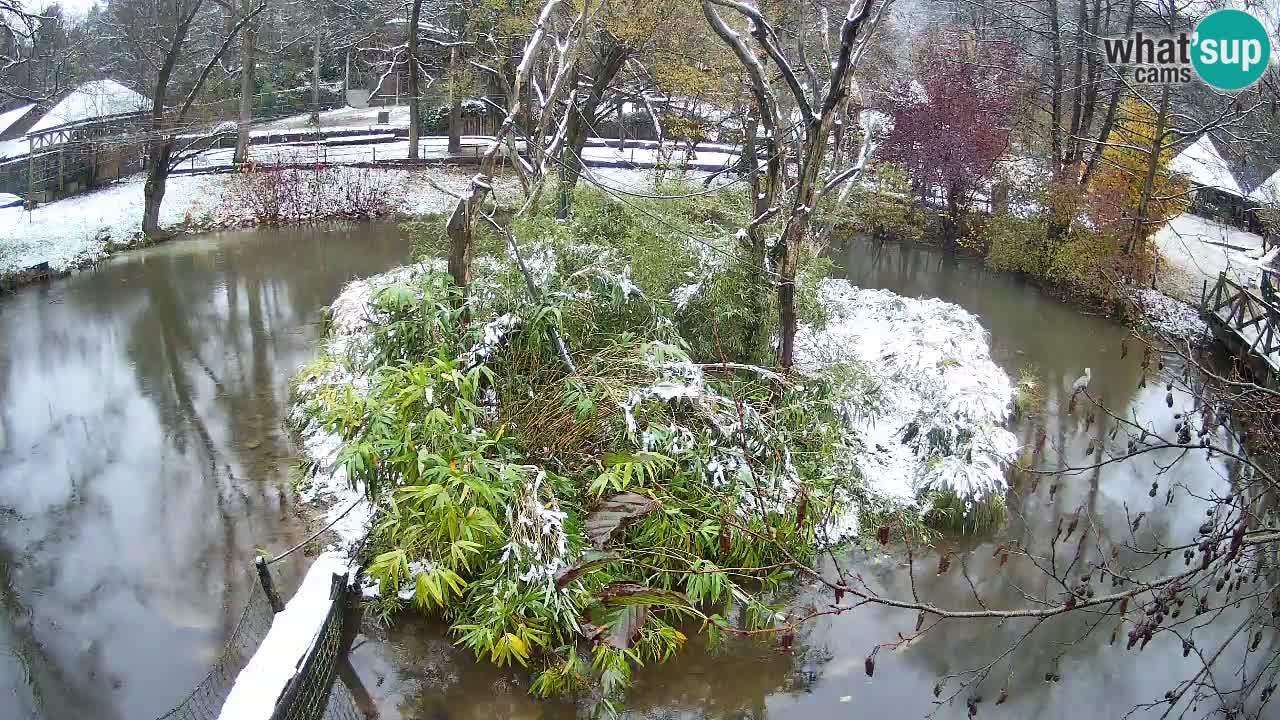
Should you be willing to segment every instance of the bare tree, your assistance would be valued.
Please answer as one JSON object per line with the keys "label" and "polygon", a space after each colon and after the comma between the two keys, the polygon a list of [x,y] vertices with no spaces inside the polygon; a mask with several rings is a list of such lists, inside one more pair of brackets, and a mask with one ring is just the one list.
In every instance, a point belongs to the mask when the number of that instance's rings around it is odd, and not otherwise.
{"label": "bare tree", "polygon": [[[446,225],[450,243],[448,270],[455,284],[465,292],[469,285],[474,225],[482,205],[492,188],[494,170],[504,147],[528,198],[524,209],[535,206],[551,158],[555,158],[563,141],[569,112],[559,109],[561,100],[569,90],[569,80],[578,57],[583,35],[595,15],[605,3],[585,3],[577,14],[568,18],[556,18],[561,0],[546,0],[519,56],[509,94],[510,104],[504,120],[482,156],[479,170],[455,206]],[[531,108],[525,100],[536,64],[540,62],[542,49],[548,38],[554,38],[554,50],[544,65],[550,82],[546,90],[538,89],[539,102]],[[526,113],[531,117],[534,129],[525,135],[523,144],[530,156],[528,160],[522,157],[516,136],[517,126]],[[556,19],[568,21],[562,29],[555,28]],[[554,125],[554,135],[548,135]]]}
{"label": "bare tree", "polygon": [[[250,126],[252,122],[255,96],[256,78],[257,22],[254,18],[243,27],[240,45],[240,89],[236,147],[233,160],[237,163],[244,163],[248,158],[248,150],[250,142]],[[252,0],[241,0],[240,9],[242,16],[253,12]]]}
{"label": "bare tree", "polygon": [[[828,166],[829,141],[838,117],[845,111],[850,79],[861,46],[865,45],[871,32],[862,32],[865,23],[873,27],[893,0],[851,2],[837,33],[825,84],[820,84],[817,69],[802,56],[794,62],[785,52],[778,33],[757,7],[734,0],[702,0],[703,11],[713,30],[733,51],[749,75],[768,155],[774,156],[762,184],[756,173],[752,173],[757,212],[746,229],[757,255],[764,255],[763,240],[753,234],[763,224],[785,211],[781,237],[768,252],[771,265],[776,268],[780,321],[779,365],[787,370],[794,364],[794,345],[798,322],[795,295],[796,275],[801,251],[809,236],[811,217],[825,193],[855,178],[863,166],[833,169],[826,177],[821,177]],[[783,188],[783,113],[761,58],[766,56],[781,77],[785,95],[795,106],[798,119],[792,156],[787,159],[798,167],[795,182]],[[750,36],[759,52],[753,51],[745,38],[723,19],[716,7],[727,8],[749,22]],[[807,82],[800,79],[796,66],[806,73]]]}
{"label": "bare tree", "polygon": [[[198,148],[198,142],[177,148],[177,139],[215,69],[234,43],[241,30],[266,8],[264,1],[243,12],[233,6],[222,6],[238,14],[238,19],[227,28],[219,19],[218,4],[195,0],[177,0],[171,3],[156,4],[136,1],[112,3],[110,23],[128,42],[137,59],[148,66],[153,73],[151,106],[146,125],[147,162],[142,229],[149,238],[163,235],[158,218],[169,174],[186,153]],[[151,42],[154,37],[165,38],[161,43]],[[179,99],[170,105],[175,93]]]}

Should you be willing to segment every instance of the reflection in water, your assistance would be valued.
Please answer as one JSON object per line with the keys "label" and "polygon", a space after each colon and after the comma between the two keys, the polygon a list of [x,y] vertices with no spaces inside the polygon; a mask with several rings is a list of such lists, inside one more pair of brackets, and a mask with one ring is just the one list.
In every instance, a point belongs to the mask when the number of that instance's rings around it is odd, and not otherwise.
{"label": "reflection in water", "polygon": [[[932,688],[945,676],[977,670],[1015,648],[976,694],[984,697],[981,716],[1055,718],[1120,717],[1140,702],[1157,699],[1193,667],[1173,636],[1159,636],[1141,654],[1110,645],[1113,619],[1090,630],[1085,617],[1045,621],[1030,642],[1018,644],[1033,623],[1024,620],[947,622],[903,649],[879,652],[874,680],[864,676],[864,659],[873,647],[914,631],[916,614],[868,606],[839,618],[826,618],[807,627],[793,654],[785,654],[758,640],[731,640],[715,651],[692,639],[690,648],[668,664],[641,669],[627,703],[629,717],[802,720],[846,717],[965,718],[967,693],[950,705],[936,706]],[[1043,426],[1047,441],[1036,463],[1046,469],[1083,464],[1090,440],[1111,445],[1127,441],[1101,420],[1087,427],[1082,413],[1067,415],[1071,383],[1087,367],[1094,369],[1091,389],[1119,414],[1133,412],[1164,433],[1174,424],[1160,383],[1139,390],[1140,352],[1119,359],[1125,328],[1047,297],[1016,278],[994,274],[927,249],[854,241],[834,254],[843,275],[856,284],[956,302],[978,315],[991,337],[993,358],[1014,378],[1021,367],[1032,364],[1047,388],[1042,416],[1018,421],[1013,429],[1029,448]],[[1018,557],[1002,567],[993,552],[1000,544],[1014,542],[1045,551],[1060,519],[1081,511],[1091,529],[1082,564],[1112,546],[1096,537],[1126,539],[1133,515],[1148,513],[1138,539],[1188,533],[1203,520],[1202,505],[1187,495],[1224,487],[1226,467],[1190,456],[1161,477],[1158,498],[1147,495],[1158,462],[1168,463],[1172,455],[1153,453],[1086,474],[1055,479],[1015,478],[1009,497],[1010,522],[996,537],[955,540],[949,548],[963,553],[946,576],[937,575],[937,557],[918,559],[915,585],[922,599],[953,608],[1026,606],[1026,596],[1055,598],[1040,570]],[[524,673],[495,670],[450,645],[439,626],[406,620],[389,635],[368,627],[351,656],[355,671],[381,718],[453,719],[586,717],[585,709],[536,702],[527,697]],[[902,553],[887,555],[854,554],[849,563],[883,593],[910,598],[910,581]],[[796,604],[824,606],[833,599],[806,590]],[[1161,512],[1166,488],[1179,486],[1172,512]],[[959,682],[951,678],[940,696],[944,701]],[[997,708],[994,701],[1006,686],[1009,700]],[[1058,682],[1045,682],[1046,674],[1061,676]]]}
{"label": "reflection in water", "polygon": [[[6,717],[64,719],[152,718],[183,697],[203,675],[247,597],[249,561],[256,547],[281,548],[302,539],[304,529],[287,486],[293,450],[281,422],[291,374],[314,354],[321,309],[348,279],[384,270],[405,260],[408,250],[393,226],[366,226],[337,232],[321,228],[222,233],[130,253],[96,270],[0,298],[0,627],[0,704],[15,710]],[[306,560],[281,569],[288,587]]]}

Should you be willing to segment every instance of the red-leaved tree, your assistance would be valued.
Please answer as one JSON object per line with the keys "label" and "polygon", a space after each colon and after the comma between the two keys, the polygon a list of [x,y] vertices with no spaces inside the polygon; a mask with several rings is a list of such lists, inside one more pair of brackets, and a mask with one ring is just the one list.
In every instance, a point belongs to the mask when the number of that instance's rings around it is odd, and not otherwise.
{"label": "red-leaved tree", "polygon": [[893,126],[880,151],[883,160],[905,167],[914,186],[926,202],[940,195],[946,208],[945,243],[953,247],[960,213],[972,203],[976,192],[987,190],[997,161],[1009,147],[1011,121],[1019,98],[1020,81],[1009,46],[979,42],[936,42],[926,42],[914,62],[916,79],[900,81],[885,110],[893,117]]}

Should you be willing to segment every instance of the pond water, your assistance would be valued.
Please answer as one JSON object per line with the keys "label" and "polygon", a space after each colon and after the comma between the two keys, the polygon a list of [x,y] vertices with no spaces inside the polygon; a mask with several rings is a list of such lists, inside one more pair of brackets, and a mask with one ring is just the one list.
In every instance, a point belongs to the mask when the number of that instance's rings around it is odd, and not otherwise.
{"label": "pond water", "polygon": [[[244,604],[254,548],[282,551],[307,536],[288,487],[294,449],[282,425],[291,374],[314,355],[321,310],[347,280],[403,263],[409,251],[392,226],[364,226],[356,230],[278,229],[212,234],[124,254],[90,271],[0,296],[0,718],[148,720],[182,699],[204,675]],[[289,587],[300,565],[281,563]]]}
{"label": "pond water", "polygon": [[[0,297],[0,649],[0,716],[49,720],[152,718],[182,698],[203,675],[245,600],[254,548],[281,550],[306,536],[306,527],[289,489],[294,448],[282,426],[290,375],[314,355],[320,312],[346,280],[404,263],[408,247],[391,224],[222,232],[123,255],[98,269]],[[732,641],[712,652],[696,640],[669,664],[640,670],[627,706],[632,717],[801,719],[858,716],[922,717],[934,709],[932,689],[940,676],[981,667],[1013,644],[1026,625],[970,622],[939,627],[904,649],[879,653],[875,679],[864,676],[863,659],[873,646],[914,629],[914,613],[867,608],[809,625],[789,654],[760,641]],[[1165,429],[1174,424],[1161,382],[1138,389],[1140,352],[1119,358],[1124,328],[1046,297],[1035,288],[925,249],[851,241],[836,253],[844,275],[856,284],[951,300],[978,314],[991,336],[993,358],[1011,374],[1034,364],[1049,396],[1042,416],[1018,421],[1014,430],[1029,444],[1042,426],[1048,439],[1043,464],[1083,463],[1090,439],[1106,440],[1111,428],[1065,412],[1071,381],[1091,366],[1095,390],[1119,413],[1131,411]],[[936,576],[936,559],[923,559],[915,582],[921,596],[948,607],[974,607],[974,593],[993,606],[1015,606],[1042,592],[1045,579],[1026,562],[999,567],[991,551],[1008,538],[1043,538],[1082,505],[1099,535],[1125,535],[1132,515],[1149,512],[1143,532],[1184,533],[1203,522],[1202,508],[1180,491],[1172,512],[1157,512],[1171,483],[1199,492],[1224,488],[1224,468],[1191,456],[1160,477],[1159,497],[1147,496],[1159,456],[1062,479],[1050,498],[1050,483],[1019,478],[1009,496],[1010,524],[996,537],[960,541],[973,587],[957,572]],[[391,633],[368,624],[354,642],[344,679],[365,707],[383,718],[564,718],[579,710],[565,703],[537,703],[527,696],[525,672],[478,665],[430,623],[406,619]],[[1079,622],[1049,622],[1031,643],[1022,644],[984,689],[983,716],[1119,717],[1136,703],[1157,698],[1190,666],[1171,637],[1155,640],[1141,655],[1108,646],[1112,623],[1082,637]],[[857,554],[850,560],[867,579],[891,593],[909,594],[900,555]],[[938,717],[965,717],[963,701],[938,709]],[[280,569],[289,588],[303,567],[299,560]],[[1010,700],[997,709],[993,699],[1006,684]]]}

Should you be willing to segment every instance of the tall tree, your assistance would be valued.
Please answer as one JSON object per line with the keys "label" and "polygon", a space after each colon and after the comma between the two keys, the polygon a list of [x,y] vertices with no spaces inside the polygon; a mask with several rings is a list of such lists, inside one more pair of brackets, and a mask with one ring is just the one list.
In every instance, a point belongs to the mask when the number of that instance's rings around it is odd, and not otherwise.
{"label": "tall tree", "polygon": [[422,0],[412,0],[411,9],[408,25],[408,84],[410,109],[408,158],[415,161],[419,156],[419,138],[421,126],[421,104],[422,100],[419,83],[419,27],[422,11]]}
{"label": "tall tree", "polygon": [[[169,174],[192,144],[175,152],[178,133],[188,129],[184,126],[214,70],[230,49],[242,29],[264,10],[266,2],[259,2],[228,26],[222,23],[216,6],[203,0],[177,0],[155,4],[144,0],[119,0],[109,6],[110,22],[128,41],[129,47],[154,74],[151,83],[151,107],[145,127],[147,168],[144,189],[143,231],[149,238],[162,235],[159,216]],[[152,38],[163,38],[162,42],[154,42]]]}
{"label": "tall tree", "polygon": [[[701,0],[704,13],[714,32],[729,46],[749,76],[768,151],[774,158],[757,195],[756,208],[765,208],[749,222],[748,233],[783,212],[781,239],[769,250],[769,266],[776,270],[780,328],[779,365],[786,370],[793,366],[798,319],[795,294],[799,258],[809,234],[811,218],[826,193],[857,177],[863,167],[861,163],[845,168],[827,168],[829,143],[836,121],[845,111],[851,73],[874,28],[893,0],[856,0],[850,3],[833,41],[825,83],[820,82],[818,69],[800,52],[797,58],[788,57],[779,34],[756,6],[733,0]],[[766,56],[781,77],[785,98],[796,107],[797,124],[791,155],[786,160],[797,167],[795,180],[783,187],[783,112],[761,59]],[[755,50],[722,18],[717,8],[729,9],[748,24]],[[803,82],[796,67],[806,74]],[[763,253],[765,247],[756,247],[755,252]]]}
{"label": "tall tree", "polygon": [[1018,75],[1008,47],[975,42],[934,42],[926,42],[916,62],[920,79],[901,82],[889,107],[894,122],[881,151],[882,159],[906,167],[926,198],[936,189],[941,189],[947,210],[945,240],[948,247],[954,247],[960,216],[978,190],[990,182],[998,160],[1008,149],[1013,111],[1018,99]]}
{"label": "tall tree", "polygon": [[[247,161],[250,141],[250,126],[252,122],[255,96],[256,78],[256,57],[257,23],[255,19],[249,21],[242,30],[240,45],[240,94],[238,100],[237,142],[233,160],[238,164]],[[240,11],[242,16],[253,12],[253,0],[241,0]]]}

